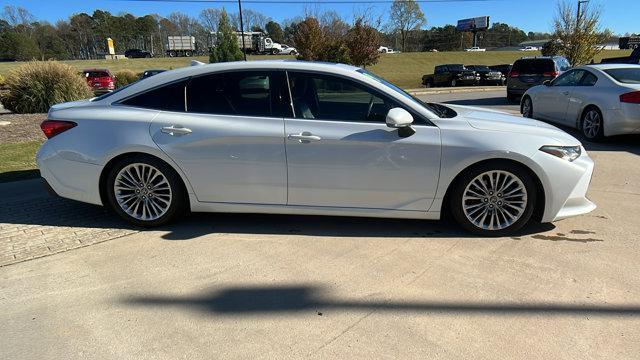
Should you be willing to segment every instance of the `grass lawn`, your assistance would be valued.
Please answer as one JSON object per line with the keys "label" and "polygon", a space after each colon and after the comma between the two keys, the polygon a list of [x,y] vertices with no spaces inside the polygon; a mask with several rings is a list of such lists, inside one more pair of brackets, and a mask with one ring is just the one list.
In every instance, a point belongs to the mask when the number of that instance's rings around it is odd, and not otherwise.
{"label": "grass lawn", "polygon": [[[421,79],[422,75],[433,72],[434,67],[439,64],[460,63],[469,65],[474,64],[492,65],[513,63],[517,59],[523,56],[533,56],[540,55],[540,52],[502,51],[491,51],[487,52],[448,52],[430,53],[426,52],[416,53],[382,54],[379,63],[369,68],[374,73],[403,88],[417,88],[421,86]],[[87,68],[107,68],[115,72],[121,70],[127,69],[138,72],[148,69],[174,69],[180,67],[189,66],[191,58],[153,58],[149,59],[99,60],[84,60],[62,61],[81,70]],[[595,60],[599,62],[602,57],[614,57],[630,55],[631,50],[608,50],[601,53]],[[4,62],[0,64],[0,74],[5,75],[10,69],[20,65],[19,62],[8,63]],[[293,56],[275,56],[264,55],[260,56],[249,56],[249,60],[279,59],[277,58],[293,59]],[[194,59],[207,63],[208,57],[195,57]]]}
{"label": "grass lawn", "polygon": [[4,144],[0,144],[0,183],[25,179],[39,176],[39,172],[36,170],[35,155],[42,142],[38,141]]}

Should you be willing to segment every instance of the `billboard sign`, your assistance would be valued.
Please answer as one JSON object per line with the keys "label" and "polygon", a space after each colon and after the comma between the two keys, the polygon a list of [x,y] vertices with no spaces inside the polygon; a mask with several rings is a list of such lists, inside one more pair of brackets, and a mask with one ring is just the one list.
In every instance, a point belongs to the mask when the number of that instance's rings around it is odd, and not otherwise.
{"label": "billboard sign", "polygon": [[459,20],[457,24],[457,29],[460,31],[480,31],[488,29],[489,25],[489,16],[483,16],[481,17],[471,18],[467,19]]}

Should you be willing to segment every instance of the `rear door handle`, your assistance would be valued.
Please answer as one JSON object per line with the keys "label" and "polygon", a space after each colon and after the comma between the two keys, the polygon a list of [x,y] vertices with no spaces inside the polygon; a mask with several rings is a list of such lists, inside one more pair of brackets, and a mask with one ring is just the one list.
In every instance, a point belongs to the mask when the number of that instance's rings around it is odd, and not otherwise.
{"label": "rear door handle", "polygon": [[297,140],[301,143],[308,143],[312,141],[319,141],[323,139],[321,137],[305,131],[299,134],[289,134],[288,137],[289,140]]}
{"label": "rear door handle", "polygon": [[188,128],[183,127],[179,125],[172,125],[170,126],[162,127],[161,130],[164,133],[168,134],[172,136],[179,136],[186,135],[192,133],[192,130]]}

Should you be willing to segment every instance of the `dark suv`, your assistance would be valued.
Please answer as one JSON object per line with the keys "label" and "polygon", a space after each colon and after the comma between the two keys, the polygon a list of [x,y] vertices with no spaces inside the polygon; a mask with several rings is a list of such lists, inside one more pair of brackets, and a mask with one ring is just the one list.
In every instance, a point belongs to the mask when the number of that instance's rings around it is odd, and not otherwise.
{"label": "dark suv", "polygon": [[447,65],[442,65],[436,66],[433,75],[424,75],[422,78],[422,82],[426,87],[437,86],[450,86],[454,87],[460,85],[477,85],[481,78],[473,71],[466,68],[461,64],[449,64]]}
{"label": "dark suv", "polygon": [[507,79],[507,99],[513,102],[523,95],[530,87],[543,84],[547,80],[552,80],[572,67],[569,62],[565,57],[555,56],[553,57],[546,57],[524,58],[515,61]]}
{"label": "dark suv", "polygon": [[487,85],[504,85],[505,77],[500,71],[490,69],[490,67],[483,65],[467,65],[466,68],[475,71],[480,77],[480,84]]}
{"label": "dark suv", "polygon": [[150,52],[138,49],[129,49],[125,51],[125,57],[130,58],[150,58],[153,56]]}

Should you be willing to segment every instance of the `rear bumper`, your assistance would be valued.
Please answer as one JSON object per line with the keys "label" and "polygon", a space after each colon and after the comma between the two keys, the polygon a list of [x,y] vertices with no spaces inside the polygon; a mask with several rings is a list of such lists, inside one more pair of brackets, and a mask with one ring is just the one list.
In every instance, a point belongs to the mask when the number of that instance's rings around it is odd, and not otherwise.
{"label": "rear bumper", "polygon": [[629,134],[640,134],[640,104],[635,104],[623,103],[620,109],[610,110],[603,114],[605,123],[604,131],[606,136]]}
{"label": "rear bumper", "polygon": [[60,156],[51,144],[51,141],[47,141],[42,146],[36,156],[36,161],[46,187],[50,188],[51,192],[58,196],[79,201],[98,205],[102,205],[99,190],[99,179],[102,167],[97,165],[78,161],[68,160]]}

